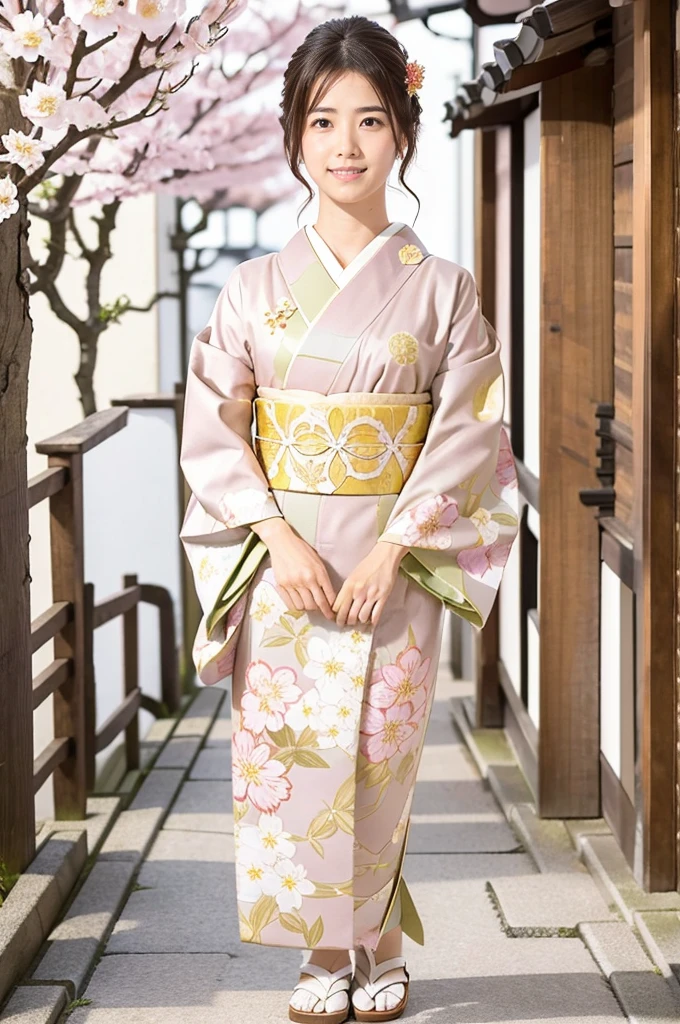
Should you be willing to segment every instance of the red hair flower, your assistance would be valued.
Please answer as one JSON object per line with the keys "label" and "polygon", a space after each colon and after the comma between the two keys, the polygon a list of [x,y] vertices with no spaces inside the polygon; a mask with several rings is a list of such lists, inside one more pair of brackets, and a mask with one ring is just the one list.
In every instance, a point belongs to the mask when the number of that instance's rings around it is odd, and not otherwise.
{"label": "red hair flower", "polygon": [[406,65],[406,73],[405,82],[407,86],[407,92],[409,96],[414,94],[421,88],[423,83],[425,70],[423,65],[415,61],[409,61]]}

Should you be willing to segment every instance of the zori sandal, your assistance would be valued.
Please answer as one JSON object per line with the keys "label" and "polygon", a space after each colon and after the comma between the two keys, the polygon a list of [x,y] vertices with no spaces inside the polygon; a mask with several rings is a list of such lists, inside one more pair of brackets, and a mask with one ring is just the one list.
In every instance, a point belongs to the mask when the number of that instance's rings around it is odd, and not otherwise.
{"label": "zori sandal", "polygon": [[[356,963],[354,977],[351,988],[351,997],[355,1020],[362,1022],[382,1022],[394,1020],[402,1015],[408,1003],[409,975],[406,969],[404,957],[398,956],[376,963],[374,952],[359,946],[356,951]],[[393,1005],[384,1009],[376,1009],[376,997],[380,994],[392,997]],[[379,1000],[384,1004],[385,1000]]]}
{"label": "zori sandal", "polygon": [[349,991],[353,967],[350,962],[333,973],[318,965],[310,963],[304,963],[301,968],[301,977],[292,994],[305,992],[310,995],[308,1010],[299,1009],[289,1003],[289,1019],[297,1024],[341,1024],[348,1019],[350,1010]]}

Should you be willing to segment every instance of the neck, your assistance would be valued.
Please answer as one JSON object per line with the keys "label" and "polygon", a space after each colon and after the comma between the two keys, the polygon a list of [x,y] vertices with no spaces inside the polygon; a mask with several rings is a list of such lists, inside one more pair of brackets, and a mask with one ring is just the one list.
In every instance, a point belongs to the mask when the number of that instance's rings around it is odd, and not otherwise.
{"label": "neck", "polygon": [[357,254],[378,234],[390,224],[386,209],[384,191],[380,197],[370,197],[363,203],[340,205],[329,199],[324,193],[320,193],[319,214],[313,226],[329,247],[342,266],[346,267]]}

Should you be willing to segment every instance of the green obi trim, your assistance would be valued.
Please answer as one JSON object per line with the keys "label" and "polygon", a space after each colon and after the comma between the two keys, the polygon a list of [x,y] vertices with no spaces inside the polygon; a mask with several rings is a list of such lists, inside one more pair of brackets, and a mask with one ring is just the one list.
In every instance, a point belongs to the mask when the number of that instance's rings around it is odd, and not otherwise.
{"label": "green obi trim", "polygon": [[457,566],[451,563],[451,558],[442,552],[416,548],[410,548],[408,553],[403,557],[399,570],[428,592],[439,599],[453,612],[478,627],[483,626],[483,618],[478,608],[465,593],[464,586],[463,571]]}
{"label": "green obi trim", "polygon": [[212,609],[206,617],[206,633],[209,638],[215,628],[244,594],[252,581],[260,565],[268,553],[268,549],[264,542],[253,531],[249,531],[247,538],[243,543],[239,557],[216,599]]}

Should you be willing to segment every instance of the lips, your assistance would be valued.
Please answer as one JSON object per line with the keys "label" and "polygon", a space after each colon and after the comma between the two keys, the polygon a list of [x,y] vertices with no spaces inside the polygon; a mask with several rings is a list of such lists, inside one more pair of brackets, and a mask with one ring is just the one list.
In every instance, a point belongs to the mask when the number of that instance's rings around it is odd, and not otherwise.
{"label": "lips", "polygon": [[350,170],[340,170],[330,169],[330,172],[339,179],[352,179],[357,177],[364,172],[366,168],[362,169]]}

